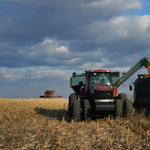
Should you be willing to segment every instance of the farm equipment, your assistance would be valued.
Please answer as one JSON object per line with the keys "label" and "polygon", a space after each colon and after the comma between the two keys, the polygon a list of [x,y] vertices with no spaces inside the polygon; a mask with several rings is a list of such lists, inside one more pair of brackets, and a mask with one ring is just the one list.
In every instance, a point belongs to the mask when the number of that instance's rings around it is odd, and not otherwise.
{"label": "farm equipment", "polygon": [[44,96],[40,96],[40,98],[62,98],[62,96],[54,96],[54,91],[45,91],[45,95]]}
{"label": "farm equipment", "polygon": [[[138,74],[138,79],[135,80],[135,82],[131,82],[134,84],[134,98],[133,96],[134,101],[133,105],[135,109],[141,110],[142,108],[146,108],[147,111],[150,111],[150,75],[148,74]],[[132,84],[128,87],[130,87],[130,92],[132,89]]]}
{"label": "farm equipment", "polygon": [[129,118],[132,112],[133,112],[133,108],[132,101],[128,99],[125,93],[121,93],[117,95],[117,88],[120,86],[131,76],[144,65],[148,70],[148,71],[150,75],[150,63],[148,58],[144,57],[126,73],[120,78],[119,77],[120,72],[112,72],[109,70],[93,70],[85,71],[85,73],[79,74],[73,73],[72,77],[70,79],[70,85],[73,90],[75,93],[70,94],[69,99],[69,103],[68,112],[70,116],[71,120],[79,121],[82,119],[86,121],[87,121],[91,120],[93,115],[110,113],[114,115],[114,117],[120,117],[118,118],[125,117]]}

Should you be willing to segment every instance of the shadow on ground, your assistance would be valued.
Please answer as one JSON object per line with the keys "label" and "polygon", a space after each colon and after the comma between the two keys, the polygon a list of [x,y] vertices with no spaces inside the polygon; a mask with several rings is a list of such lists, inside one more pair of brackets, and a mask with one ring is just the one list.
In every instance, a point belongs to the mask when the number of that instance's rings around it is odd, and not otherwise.
{"label": "shadow on ground", "polygon": [[[71,121],[69,115],[68,116],[68,111],[64,109],[57,109],[59,110],[53,109],[54,110],[42,108],[36,107],[35,110],[37,114],[40,114],[47,117],[59,120],[59,121],[63,121],[61,120],[65,119],[65,121],[69,122]],[[99,115],[96,115],[92,116],[92,120],[103,119],[109,116],[110,116],[111,121],[113,119],[114,119],[113,115],[107,114],[103,115],[105,114],[101,115],[103,114]],[[82,119],[83,121],[83,118]]]}
{"label": "shadow on ground", "polygon": [[62,119],[64,118],[67,122],[68,120],[69,122],[68,111],[64,109],[60,109],[56,110],[54,108],[54,110],[42,108],[36,107],[35,109],[36,113],[40,114],[47,117],[56,119],[60,121],[64,120]]}

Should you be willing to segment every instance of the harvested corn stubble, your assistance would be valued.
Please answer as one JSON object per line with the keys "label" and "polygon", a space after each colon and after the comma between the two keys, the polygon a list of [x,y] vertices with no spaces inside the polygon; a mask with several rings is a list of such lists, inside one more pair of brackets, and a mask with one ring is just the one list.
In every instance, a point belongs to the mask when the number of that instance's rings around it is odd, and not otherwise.
{"label": "harvested corn stubble", "polygon": [[[103,117],[87,122],[82,121],[80,122],[70,122],[69,117],[67,112],[68,108],[68,99],[59,98],[57,99],[49,98],[51,99],[8,99],[0,98],[0,149],[21,149],[81,149],[85,150],[98,149],[139,149],[139,145],[141,149],[150,149],[149,145],[150,140],[149,131],[145,126],[144,128],[144,123],[140,124],[140,119],[133,116],[130,120],[111,120],[109,116],[108,118]],[[147,126],[149,122],[147,120],[146,124]],[[143,120],[145,118],[140,118]]]}

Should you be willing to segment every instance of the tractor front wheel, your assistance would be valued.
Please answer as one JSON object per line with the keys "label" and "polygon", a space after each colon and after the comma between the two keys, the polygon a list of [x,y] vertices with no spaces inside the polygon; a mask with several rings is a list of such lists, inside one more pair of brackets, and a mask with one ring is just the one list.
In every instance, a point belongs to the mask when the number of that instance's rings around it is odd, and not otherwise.
{"label": "tractor front wheel", "polygon": [[81,121],[81,102],[79,100],[75,100],[73,101],[73,105],[72,114],[71,121]]}
{"label": "tractor front wheel", "polygon": [[71,118],[72,117],[72,113],[73,101],[76,100],[77,100],[77,95],[75,93],[71,93],[69,97],[68,111],[68,116],[69,114]]}

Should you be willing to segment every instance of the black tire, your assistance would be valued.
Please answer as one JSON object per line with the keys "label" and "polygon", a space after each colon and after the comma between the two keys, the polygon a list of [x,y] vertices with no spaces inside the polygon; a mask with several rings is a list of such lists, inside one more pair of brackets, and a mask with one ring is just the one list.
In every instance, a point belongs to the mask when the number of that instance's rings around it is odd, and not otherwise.
{"label": "black tire", "polygon": [[72,115],[71,120],[72,122],[72,120],[77,122],[80,121],[81,121],[81,102],[78,100],[74,100],[73,103]]}
{"label": "black tire", "polygon": [[84,121],[91,121],[91,108],[89,100],[85,99],[84,102],[84,110],[83,108],[84,112]]}
{"label": "black tire", "polygon": [[76,100],[77,100],[77,95],[74,93],[72,93],[69,97],[68,111],[68,116],[69,114],[71,119],[72,113],[73,101]]}
{"label": "black tire", "polygon": [[123,117],[123,108],[121,99],[117,99],[116,101],[115,99],[115,118],[119,118]]}
{"label": "black tire", "polygon": [[121,97],[122,105],[123,105],[125,100],[127,100],[127,95],[125,93],[121,93],[117,96]]}
{"label": "black tire", "polygon": [[69,96],[68,109],[68,115],[70,115],[70,96]]}
{"label": "black tire", "polygon": [[123,110],[123,117],[127,118],[125,119],[130,119],[131,115],[133,112],[133,105],[131,100],[127,99],[124,101]]}

